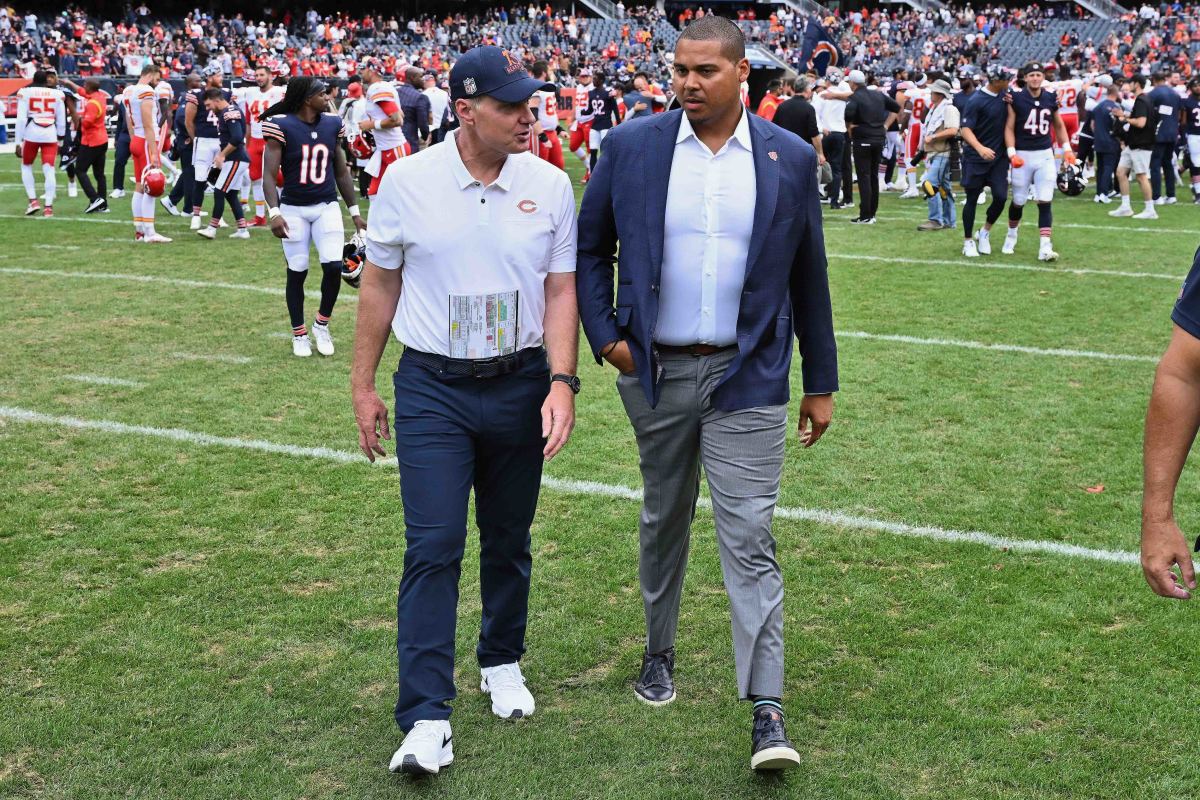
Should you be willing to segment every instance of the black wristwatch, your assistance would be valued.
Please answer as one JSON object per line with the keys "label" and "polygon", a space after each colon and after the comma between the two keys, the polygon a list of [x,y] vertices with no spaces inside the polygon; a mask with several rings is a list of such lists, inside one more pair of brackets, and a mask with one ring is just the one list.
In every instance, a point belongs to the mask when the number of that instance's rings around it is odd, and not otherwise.
{"label": "black wristwatch", "polygon": [[559,373],[552,376],[552,382],[563,382],[571,389],[574,394],[579,394],[581,387],[581,382],[578,376]]}

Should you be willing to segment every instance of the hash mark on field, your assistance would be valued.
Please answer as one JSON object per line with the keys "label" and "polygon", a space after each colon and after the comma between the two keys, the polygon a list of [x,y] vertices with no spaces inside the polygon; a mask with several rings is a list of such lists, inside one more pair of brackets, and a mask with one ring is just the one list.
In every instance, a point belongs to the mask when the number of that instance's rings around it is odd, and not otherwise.
{"label": "hash mark on field", "polygon": [[34,244],[33,249],[52,250],[77,251],[81,249],[81,246],[69,245],[43,244]]}
{"label": "hash mark on field", "polygon": [[1186,276],[1182,275],[1075,268],[1058,268],[1027,264],[962,259],[956,260],[881,256],[861,254],[837,253],[827,253],[827,258],[852,261],[869,261],[887,263],[924,265],[935,266],[942,265],[986,269],[1002,269],[1075,275],[1091,275],[1130,278],[1140,278],[1161,279],[1181,283]]}
{"label": "hash mark on field", "polygon": [[[837,511],[779,506],[774,514],[782,518],[943,542],[981,545],[996,549],[1045,554],[1092,561],[1132,565],[1140,563],[1139,553],[1089,548],[1056,541],[1012,538],[979,531],[966,531],[908,524],[853,515]],[[92,420],[48,414],[16,407],[0,406],[0,419],[33,424],[40,424],[117,434],[145,436],[211,447],[222,447],[364,465],[368,464],[360,453],[278,443],[262,440],[217,436],[180,429],[132,425],[108,420]],[[564,493],[608,497],[640,502],[643,496],[640,489],[597,482],[543,476],[542,485],[548,489]],[[373,466],[395,470],[394,461],[380,458]],[[698,506],[711,512],[711,500],[700,497]]]}
{"label": "hash mark on field", "polygon": [[[41,275],[67,278],[120,281],[130,281],[144,283],[157,283],[188,288],[211,288],[260,293],[283,297],[285,289],[253,285],[203,281],[174,278],[152,275],[113,273],[85,272],[49,269],[36,269],[16,267],[2,267],[0,274],[27,275]],[[352,294],[348,295],[341,294],[338,301],[357,303],[358,297]],[[321,296],[319,291],[306,291],[305,296],[317,300]]]}
{"label": "hash mark on field", "polygon": [[111,377],[81,374],[75,374],[73,375],[65,375],[64,378],[75,381],[85,383],[133,388],[143,388],[147,385],[143,382]]}
{"label": "hash mark on field", "polygon": [[174,352],[170,354],[172,358],[189,361],[206,361],[236,364],[246,364],[252,362],[252,357],[217,354],[201,354],[178,352]]}
{"label": "hash mark on field", "polygon": [[916,337],[903,335],[874,334],[861,331],[839,331],[835,333],[839,337],[887,341],[909,344],[956,347],[970,349],[1020,353],[1036,355],[1096,359],[1116,361],[1129,361],[1151,363],[1157,363],[1159,358],[1151,356],[1117,354],[1094,351],[1053,348],[1048,349],[1019,345],[979,342],[964,340]]}

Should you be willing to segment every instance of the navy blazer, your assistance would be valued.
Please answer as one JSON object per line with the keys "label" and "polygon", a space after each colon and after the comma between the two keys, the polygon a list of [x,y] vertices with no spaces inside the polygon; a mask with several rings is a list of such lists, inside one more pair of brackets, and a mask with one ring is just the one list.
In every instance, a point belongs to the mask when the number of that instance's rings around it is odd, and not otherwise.
{"label": "navy blazer", "polygon": [[[837,360],[817,183],[817,161],[814,148],[793,134],[750,113],[749,123],[757,187],[752,232],[737,326],[737,354],[713,393],[713,407],[725,411],[784,404],[788,402],[793,331],[799,341],[805,394],[829,394],[838,390]],[[662,368],[652,339],[658,315],[668,185],[682,110],[678,110],[621,123],[605,138],[602,154],[584,193],[578,227],[577,293],[584,332],[597,358],[606,345],[620,338],[629,343],[639,380],[652,407],[657,405]],[[618,279],[614,305],[614,260]]]}

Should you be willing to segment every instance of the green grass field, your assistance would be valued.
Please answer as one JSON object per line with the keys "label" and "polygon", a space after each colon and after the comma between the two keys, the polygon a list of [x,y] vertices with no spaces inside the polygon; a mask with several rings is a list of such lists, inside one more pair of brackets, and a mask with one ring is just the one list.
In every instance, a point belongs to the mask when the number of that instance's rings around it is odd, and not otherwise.
{"label": "green grass field", "polygon": [[[1197,779],[1195,607],[1153,598],[1130,557],[1138,541],[1141,424],[1155,364],[1170,334],[1169,313],[1200,233],[1200,209],[1163,207],[1159,222],[1113,221],[1089,201],[1056,200],[1058,263],[1045,270],[993,268],[1037,265],[1035,219],[1014,254],[964,261],[959,233],[916,233],[923,206],[887,195],[876,227],[849,226],[851,210],[826,215],[835,320],[841,337],[842,387],[832,428],[812,451],[790,443],[776,532],[786,582],[787,716],[804,765],[779,780],[750,773],[748,708],[736,701],[730,628],[709,514],[698,517],[678,648],[678,702],[661,710],[637,704],[632,694],[643,624],[636,568],[637,503],[610,488],[638,486],[635,444],[614,388],[615,373],[582,359],[577,432],[550,468],[533,534],[535,559],[526,674],[540,706],[531,720],[505,725],[491,718],[473,659],[479,616],[476,542],[469,542],[460,609],[455,765],[433,781],[411,782],[384,769],[400,737],[393,723],[395,593],[402,566],[403,530],[395,471],[358,460],[347,386],[355,307],[348,289],[334,314],[335,358],[290,356],[280,244],[262,230],[250,242],[204,241],[158,211],[171,246],[134,245],[127,198],[102,218],[60,195],[54,220],[20,218],[26,204],[14,158],[0,162],[0,286],[9,309],[0,356],[0,797],[325,798],[443,797],[1150,798],[1194,793]],[[1200,487],[1185,473],[1179,503],[1184,528],[1200,530]],[[1030,551],[961,541],[964,530],[1038,544]],[[399,346],[392,343],[379,382],[386,399]],[[800,509],[862,518],[816,518]]]}

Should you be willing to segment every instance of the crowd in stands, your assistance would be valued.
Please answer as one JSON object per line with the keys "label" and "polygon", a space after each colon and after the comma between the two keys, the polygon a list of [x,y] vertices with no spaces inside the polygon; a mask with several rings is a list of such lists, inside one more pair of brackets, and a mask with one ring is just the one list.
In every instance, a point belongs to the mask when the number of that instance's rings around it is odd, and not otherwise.
{"label": "crowd in stands", "polygon": [[[446,73],[455,54],[482,43],[504,46],[526,60],[547,59],[564,77],[580,66],[596,67],[615,77],[643,71],[665,79],[677,30],[714,11],[705,7],[673,6],[670,20],[652,6],[626,7],[622,0],[616,4],[617,20],[599,20],[547,5],[490,9],[482,15],[402,18],[392,13],[321,15],[311,8],[304,12],[283,11],[267,21],[193,11],[180,20],[161,20],[144,4],[126,6],[122,19],[96,20],[74,5],[48,19],[0,7],[0,75],[30,75],[35,61],[45,61],[68,74],[136,77],[145,61],[153,58],[175,77],[215,59],[229,75],[239,75],[265,61],[285,65],[290,74],[344,77],[352,76],[364,55],[381,56],[389,68],[409,63],[432,73]],[[1028,40],[1050,36],[1054,66],[1085,72],[1103,71],[1148,74],[1153,69],[1175,70],[1187,77],[1200,68],[1200,6],[1166,3],[1132,9],[1096,38],[1079,33],[1094,28],[1079,5],[957,7],[925,10],[884,8],[842,10],[820,20],[839,42],[844,65],[879,72],[900,68],[953,72],[959,67],[1014,55],[1014,49],[1000,46]],[[799,71],[807,16],[784,5],[766,13],[753,7],[731,10],[748,37]]]}

